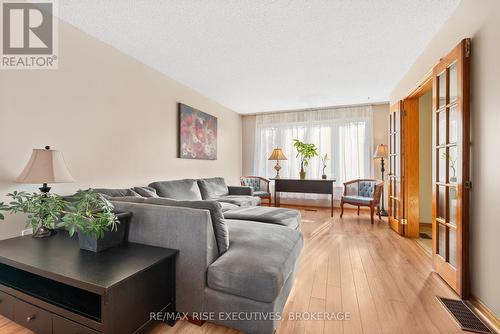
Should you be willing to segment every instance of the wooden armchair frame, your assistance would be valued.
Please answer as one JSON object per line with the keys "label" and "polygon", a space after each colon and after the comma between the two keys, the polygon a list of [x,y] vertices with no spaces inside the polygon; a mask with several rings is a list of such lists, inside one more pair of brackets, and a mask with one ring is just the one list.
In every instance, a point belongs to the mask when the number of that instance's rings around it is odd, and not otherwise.
{"label": "wooden armchair frame", "polygon": [[[340,218],[342,218],[344,211],[344,204],[348,204],[353,205],[358,207],[358,217],[360,213],[360,207],[363,206],[369,207],[370,209],[371,224],[375,223],[374,222],[374,216],[375,208],[377,208],[378,212],[379,219],[381,220],[380,206],[380,201],[383,188],[383,182],[375,179],[356,179],[344,183],[344,191],[343,195],[341,199],[341,211]],[[368,203],[361,203],[344,197],[349,195],[347,193],[348,186],[354,183],[364,182],[375,182],[374,190],[370,200]]]}
{"label": "wooden armchair frame", "polygon": [[262,199],[268,199],[268,205],[271,206],[272,202],[271,194],[270,189],[270,180],[263,177],[257,176],[243,176],[240,178],[240,182],[242,186],[245,186],[244,181],[244,179],[250,178],[254,179],[258,179],[266,184],[266,192],[270,195],[259,197]]}

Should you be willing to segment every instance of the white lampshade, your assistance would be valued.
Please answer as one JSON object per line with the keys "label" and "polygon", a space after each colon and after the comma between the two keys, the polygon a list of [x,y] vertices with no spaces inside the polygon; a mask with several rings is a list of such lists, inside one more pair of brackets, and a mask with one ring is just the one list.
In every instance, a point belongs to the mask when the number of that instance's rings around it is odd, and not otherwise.
{"label": "white lampshade", "polygon": [[67,168],[64,158],[61,152],[56,150],[53,150],[48,147],[45,149],[33,149],[31,157],[23,171],[16,179],[16,183],[31,184],[60,183],[73,182],[74,180]]}
{"label": "white lampshade", "polygon": [[374,159],[381,158],[387,158],[388,153],[387,146],[388,145],[383,144],[379,144],[377,147],[373,156]]}

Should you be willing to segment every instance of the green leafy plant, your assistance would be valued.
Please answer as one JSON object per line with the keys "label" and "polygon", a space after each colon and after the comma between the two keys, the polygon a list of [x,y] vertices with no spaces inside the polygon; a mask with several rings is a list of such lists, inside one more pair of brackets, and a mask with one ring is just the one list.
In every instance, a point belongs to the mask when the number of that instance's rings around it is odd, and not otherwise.
{"label": "green leafy plant", "polygon": [[318,156],[318,152],[316,146],[313,144],[305,143],[297,139],[292,140],[294,141],[293,146],[296,148],[297,152],[296,158],[300,158],[301,164],[301,174],[305,173],[304,168],[308,166],[309,162],[310,159],[316,156]]}
{"label": "green leafy plant", "polygon": [[106,231],[116,231],[119,222],[113,211],[113,207],[110,202],[103,198],[100,194],[96,193],[91,189],[82,191],[81,189],[73,196],[73,200],[68,206],[68,211],[64,216],[58,227],[65,227],[71,236],[79,230],[88,235],[91,235],[98,239],[103,238]]}
{"label": "green leafy plant", "polygon": [[[73,196],[68,198],[67,200],[60,196],[53,194],[18,192],[17,191],[7,194],[8,197],[12,197],[12,201],[8,204],[0,202],[0,211],[8,212],[12,214],[19,213],[24,213],[28,215],[26,224],[34,229],[43,226],[52,229],[56,227],[62,227],[66,228],[71,236],[79,230],[86,234],[91,235],[97,238],[102,238],[105,232],[111,230],[116,230],[119,222],[113,211],[112,205],[99,194],[90,189],[86,190],[80,190]],[[4,215],[0,213],[0,220],[5,219]]]}
{"label": "green leafy plant", "polygon": [[[67,203],[62,197],[56,195],[39,193],[31,193],[14,191],[13,193],[6,194],[13,199],[8,205],[0,202],[0,211],[7,211],[12,214],[19,213],[23,213],[27,214],[27,218],[26,225],[35,229],[39,226],[43,226],[52,229],[55,227],[57,221],[60,220],[64,212],[64,209]],[[4,219],[4,214],[0,215],[0,219]]]}

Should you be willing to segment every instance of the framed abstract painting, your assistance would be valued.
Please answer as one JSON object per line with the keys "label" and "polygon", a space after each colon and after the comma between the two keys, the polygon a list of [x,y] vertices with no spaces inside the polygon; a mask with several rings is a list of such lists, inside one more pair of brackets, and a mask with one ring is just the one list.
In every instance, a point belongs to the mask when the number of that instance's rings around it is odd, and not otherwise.
{"label": "framed abstract painting", "polygon": [[190,159],[215,160],[217,159],[217,118],[213,116],[191,107],[181,103],[178,103],[179,123],[179,158]]}

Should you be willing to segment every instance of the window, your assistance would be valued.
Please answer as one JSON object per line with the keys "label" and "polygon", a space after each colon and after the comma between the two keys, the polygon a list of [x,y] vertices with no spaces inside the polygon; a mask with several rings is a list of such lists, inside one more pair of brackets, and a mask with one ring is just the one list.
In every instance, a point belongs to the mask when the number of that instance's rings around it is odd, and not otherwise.
{"label": "window", "polygon": [[[342,182],[358,178],[373,177],[373,167],[372,150],[373,146],[372,129],[372,111],[371,106],[365,107],[342,108],[258,115],[257,118],[254,173],[266,177],[274,177],[275,173],[274,167],[275,163],[267,160],[273,149],[277,147],[282,148],[288,160],[281,162],[281,177],[298,177],[300,169],[300,162],[293,147],[293,138],[317,145],[320,156],[327,153],[330,159],[325,170],[326,175],[337,180],[337,195],[340,197]],[[308,178],[321,178],[322,172],[321,158],[317,157],[311,160],[306,170]],[[292,197],[318,198],[322,196],[312,195],[297,194]]]}

